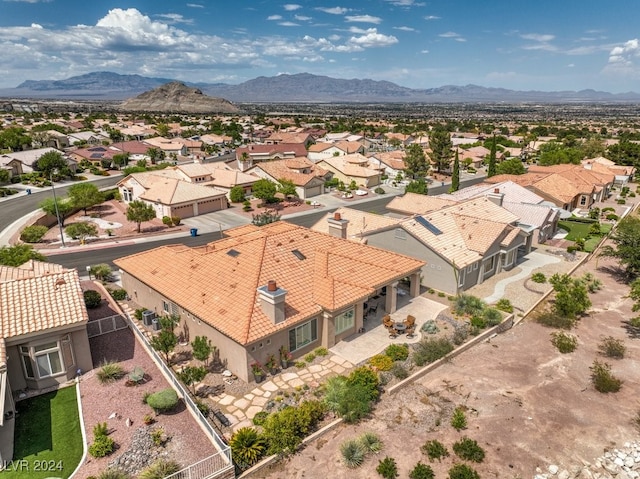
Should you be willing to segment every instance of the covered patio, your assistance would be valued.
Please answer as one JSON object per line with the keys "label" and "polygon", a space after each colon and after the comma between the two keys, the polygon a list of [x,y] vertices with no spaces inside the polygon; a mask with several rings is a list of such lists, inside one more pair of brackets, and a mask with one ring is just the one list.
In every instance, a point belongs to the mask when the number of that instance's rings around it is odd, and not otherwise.
{"label": "covered patio", "polygon": [[[385,313],[386,296],[372,297],[368,302],[369,314],[365,316],[363,332],[354,334],[342,340],[331,348],[331,352],[356,365],[381,352],[389,345],[395,343],[415,343],[420,341],[422,337],[420,329],[426,321],[435,319],[447,306],[428,298],[424,295],[413,297],[407,293],[403,295],[404,290],[400,289],[397,295],[397,309],[389,315],[393,322],[403,322],[409,314],[416,318],[415,327],[416,334],[411,338],[402,333],[395,338],[389,338],[389,333],[382,323],[382,318],[389,313]],[[372,313],[371,309],[377,306],[377,311]]]}

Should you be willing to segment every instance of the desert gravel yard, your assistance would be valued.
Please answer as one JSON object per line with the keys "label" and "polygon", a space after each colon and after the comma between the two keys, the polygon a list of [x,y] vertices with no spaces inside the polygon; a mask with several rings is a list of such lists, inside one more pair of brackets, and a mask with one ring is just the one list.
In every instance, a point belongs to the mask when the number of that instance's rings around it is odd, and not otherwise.
{"label": "desert gravel yard", "polygon": [[[379,460],[388,455],[397,461],[399,477],[406,477],[418,461],[432,465],[436,478],[445,478],[451,465],[461,461],[452,450],[453,443],[465,436],[476,440],[486,453],[483,463],[467,463],[477,470],[481,478],[532,478],[538,468],[545,473],[551,464],[570,471],[580,471],[584,462],[593,463],[605,450],[620,447],[627,441],[634,440],[638,433],[631,421],[638,412],[640,342],[628,335],[625,321],[637,314],[631,312],[632,302],[626,296],[629,287],[617,280],[615,263],[608,258],[591,259],[577,270],[576,277],[590,271],[603,282],[603,289],[591,296],[593,308],[570,333],[577,337],[578,347],[574,353],[560,354],[550,341],[553,329],[542,326],[527,318],[518,326],[467,351],[395,394],[383,394],[370,419],[354,426],[340,426],[310,444],[301,452],[279,464],[255,473],[252,477],[281,478],[324,477],[330,470],[332,478],[379,477],[375,469]],[[384,442],[383,451],[368,457],[360,468],[348,469],[340,461],[340,444],[366,431],[376,432]],[[611,363],[613,374],[625,382],[618,393],[604,394],[596,391],[590,380],[590,367],[595,359]],[[598,353],[598,344],[607,335],[624,341],[626,356],[620,360],[605,358]],[[430,462],[420,449],[426,440],[440,440],[451,454],[440,462]],[[455,406],[465,407],[468,423],[467,429],[458,432],[449,423]]]}

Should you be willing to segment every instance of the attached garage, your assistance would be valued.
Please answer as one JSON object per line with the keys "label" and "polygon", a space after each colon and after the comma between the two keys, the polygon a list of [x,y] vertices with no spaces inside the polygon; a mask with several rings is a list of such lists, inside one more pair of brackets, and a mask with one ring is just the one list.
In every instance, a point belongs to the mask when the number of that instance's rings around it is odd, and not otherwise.
{"label": "attached garage", "polygon": [[171,210],[172,216],[177,216],[181,218],[189,218],[195,216],[194,208],[193,204],[185,204],[187,205],[171,206]]}
{"label": "attached garage", "polygon": [[197,214],[199,215],[208,213],[218,211],[227,207],[227,201],[226,196],[222,196],[224,197],[220,197],[204,200],[198,201],[197,206]]}

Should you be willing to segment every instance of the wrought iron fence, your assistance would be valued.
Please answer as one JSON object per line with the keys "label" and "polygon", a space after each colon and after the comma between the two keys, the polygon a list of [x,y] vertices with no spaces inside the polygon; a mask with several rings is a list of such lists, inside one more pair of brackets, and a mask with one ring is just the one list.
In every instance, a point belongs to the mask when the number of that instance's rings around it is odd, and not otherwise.
{"label": "wrought iron fence", "polygon": [[87,322],[87,333],[89,338],[94,337],[124,329],[129,327],[127,320],[123,315],[114,315],[96,320]]}

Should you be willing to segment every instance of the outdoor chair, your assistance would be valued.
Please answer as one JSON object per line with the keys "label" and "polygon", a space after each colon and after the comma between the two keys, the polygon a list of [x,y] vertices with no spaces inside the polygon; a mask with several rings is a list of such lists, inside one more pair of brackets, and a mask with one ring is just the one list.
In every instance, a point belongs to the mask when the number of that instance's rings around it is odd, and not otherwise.
{"label": "outdoor chair", "polygon": [[375,305],[370,307],[367,312],[367,315],[371,315],[371,314],[375,315],[377,314],[377,310],[378,306],[377,304]]}
{"label": "outdoor chair", "polygon": [[390,328],[388,328],[389,334],[389,338],[393,339],[397,338],[398,334],[394,327],[393,326]]}
{"label": "outdoor chair", "polygon": [[413,338],[415,335],[415,327],[411,326],[413,327],[408,327],[405,332],[407,338]]}
{"label": "outdoor chair", "polygon": [[408,315],[406,320],[403,323],[407,328],[408,329],[414,326],[416,318],[414,316],[410,315]]}

